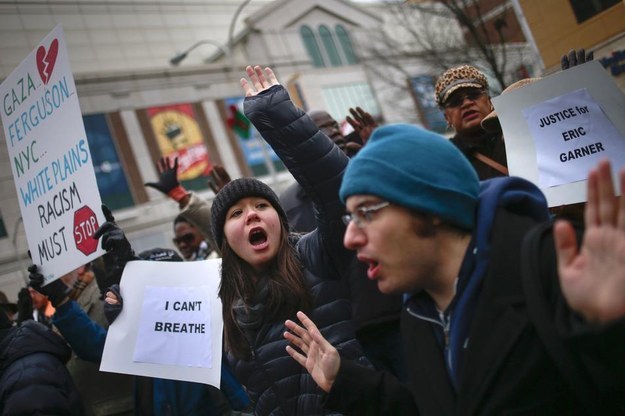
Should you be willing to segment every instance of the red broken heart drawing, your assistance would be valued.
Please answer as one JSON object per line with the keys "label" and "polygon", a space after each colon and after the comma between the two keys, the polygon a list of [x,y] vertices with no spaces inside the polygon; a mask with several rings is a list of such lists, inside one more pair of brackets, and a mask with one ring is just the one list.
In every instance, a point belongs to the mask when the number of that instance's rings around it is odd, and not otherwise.
{"label": "red broken heart drawing", "polygon": [[47,84],[51,78],[52,73],[56,60],[58,52],[58,40],[54,39],[51,43],[46,54],[45,46],[41,46],[37,49],[36,56],[37,69],[44,84]]}

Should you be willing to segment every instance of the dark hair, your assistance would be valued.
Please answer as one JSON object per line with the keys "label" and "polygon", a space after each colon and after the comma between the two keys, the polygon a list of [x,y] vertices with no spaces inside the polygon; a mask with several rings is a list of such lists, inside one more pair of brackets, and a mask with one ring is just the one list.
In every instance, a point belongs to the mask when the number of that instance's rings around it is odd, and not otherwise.
{"label": "dark hair", "polygon": [[434,237],[440,230],[446,230],[452,234],[461,237],[468,235],[471,235],[471,232],[448,222],[443,220],[434,214],[422,212],[414,209],[409,209],[410,212],[413,218],[417,220],[414,225],[413,229],[418,236],[422,238]]}
{"label": "dark hair", "polygon": [[193,226],[189,220],[182,214],[178,214],[175,218],[173,223],[174,227],[179,223],[182,222],[189,224]]}
{"label": "dark hair", "polygon": [[[278,251],[268,270],[262,273],[268,278],[268,288],[269,292],[264,308],[265,313],[264,321],[280,321],[292,316],[299,310],[308,311],[312,304],[312,298],[304,279],[304,272],[296,251],[289,241],[288,224],[281,217],[281,235]],[[222,303],[223,313],[225,346],[234,356],[240,359],[251,359],[251,353],[248,342],[238,325],[233,310],[233,304],[240,299],[247,303],[255,296],[255,282],[253,276],[258,276],[257,272],[234,252],[224,238],[221,248],[222,254],[221,279],[219,293]]]}

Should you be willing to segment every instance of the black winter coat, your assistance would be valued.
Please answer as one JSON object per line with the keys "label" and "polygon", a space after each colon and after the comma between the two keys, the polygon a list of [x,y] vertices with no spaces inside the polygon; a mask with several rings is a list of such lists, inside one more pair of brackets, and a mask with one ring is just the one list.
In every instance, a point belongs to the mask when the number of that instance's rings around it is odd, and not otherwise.
{"label": "black winter coat", "polygon": [[[352,263],[348,269],[348,275],[343,278],[348,290],[351,301],[353,317],[359,339],[365,346],[365,342],[360,336],[370,337],[377,335],[375,329],[379,325],[398,325],[402,307],[402,295],[382,294],[377,287],[377,283],[367,278],[367,265],[352,257]],[[285,190],[280,196],[280,202],[286,213],[291,227],[297,232],[308,233],[316,228],[316,223],[314,207],[312,202],[299,183],[294,183]],[[389,350],[390,355],[395,353]]]}
{"label": "black winter coat", "polygon": [[2,338],[0,342],[0,415],[84,415],[82,403],[71,377],[65,366],[71,355],[71,351],[62,338],[40,323],[28,319],[19,326],[3,330]]}
{"label": "black winter coat", "polygon": [[[351,307],[341,277],[347,264],[354,254],[343,247],[342,238],[345,227],[340,218],[345,209],[337,197],[343,173],[348,161],[344,154],[329,138],[319,131],[308,115],[293,105],[285,89],[280,86],[275,86],[254,97],[248,97],[245,101],[245,114],[251,121],[315,202],[319,213],[317,229],[302,237],[294,235],[289,239],[294,244],[304,269],[305,279],[312,295],[313,307],[310,315],[326,338],[339,349],[344,357],[367,363],[360,346],[355,339],[354,327],[351,318]],[[255,406],[255,413],[262,415],[320,415],[325,413],[322,404],[324,395],[307,371],[288,355],[285,350],[287,342],[282,336],[286,328],[283,320],[277,322],[264,322],[255,335],[252,360],[240,360],[230,356],[229,360],[237,378],[246,388]],[[295,316],[289,318],[298,321]]]}
{"label": "black winter coat", "polygon": [[507,162],[505,144],[501,134],[495,134],[486,132],[478,137],[467,137],[457,133],[450,141],[459,148],[472,165],[477,173],[480,180],[485,180],[506,175],[493,168],[475,157],[476,151],[500,164],[507,168]]}

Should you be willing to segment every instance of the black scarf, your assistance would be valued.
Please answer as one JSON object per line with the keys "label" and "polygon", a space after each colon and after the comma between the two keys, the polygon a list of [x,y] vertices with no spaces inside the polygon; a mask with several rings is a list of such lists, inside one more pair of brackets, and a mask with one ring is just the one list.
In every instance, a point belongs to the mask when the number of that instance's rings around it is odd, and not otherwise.
{"label": "black scarf", "polygon": [[236,300],[233,304],[233,310],[237,325],[240,328],[250,345],[254,345],[257,332],[264,322],[265,316],[265,306],[269,293],[269,277],[263,276],[257,280],[254,297],[249,305],[242,299]]}
{"label": "black scarf", "polygon": [[501,140],[500,134],[485,132],[478,135],[464,135],[458,132],[451,140],[464,154],[469,155],[476,151],[484,154],[488,156],[491,154],[497,140]]}

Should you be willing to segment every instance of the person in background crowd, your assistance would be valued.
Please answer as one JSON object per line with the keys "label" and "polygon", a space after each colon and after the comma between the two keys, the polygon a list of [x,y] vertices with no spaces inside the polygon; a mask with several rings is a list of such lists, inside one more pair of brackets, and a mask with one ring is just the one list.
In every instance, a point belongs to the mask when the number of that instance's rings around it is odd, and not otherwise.
{"label": "person in background crowd", "polygon": [[489,86],[486,76],[475,67],[468,65],[463,65],[446,70],[438,79],[435,86],[436,101],[443,112],[449,126],[455,130],[455,134],[450,141],[458,147],[471,163],[481,180],[508,175],[505,145],[501,134],[486,132],[481,125],[482,121],[493,109],[488,90]]}
{"label": "person in background crowd", "polygon": [[217,258],[218,255],[204,238],[200,230],[193,225],[187,218],[180,214],[174,219],[174,236],[173,241],[176,246],[186,261],[203,260],[210,258]]}
{"label": "person in background crowd", "polygon": [[[375,372],[341,357],[304,313],[297,314],[305,329],[288,320],[286,338],[293,343],[288,352],[313,375],[321,388],[328,393],[327,408],[349,414],[437,415],[492,414],[622,414],[625,408],[625,363],[623,359],[625,312],[625,198],[615,199],[609,163],[604,162],[589,174],[585,235],[580,248],[570,222],[550,222],[544,195],[530,182],[514,177],[493,179],[481,182],[462,154],[447,139],[412,126],[394,125],[377,129],[364,149],[349,164],[339,193],[347,205],[345,246],[357,250],[359,259],[369,265],[368,276],[376,280],[382,293],[406,293],[402,325],[408,380],[404,386],[387,373]],[[621,193],[625,192],[625,170],[620,174]]]}
{"label": "person in background crowd", "polygon": [[6,314],[0,312],[0,416],[25,415],[83,415],[84,411],[80,396],[65,365],[71,354],[71,350],[60,337],[47,327],[30,319],[24,321],[15,327]]}
{"label": "person in background crowd", "polygon": [[[210,206],[193,192],[187,191],[178,179],[178,158],[174,158],[173,162],[167,157],[163,157],[158,161],[157,168],[159,177],[157,182],[149,182],[144,185],[156,189],[178,203],[181,213],[175,220],[174,225],[175,238],[174,242],[182,253],[186,260],[193,260],[194,252],[199,250],[203,253],[207,253],[204,258],[218,257],[219,251],[214,242],[212,232],[210,228]],[[214,165],[208,178],[208,186],[216,193],[231,179],[228,173],[221,165]],[[204,242],[197,235],[198,230],[202,234]],[[195,229],[189,231],[189,226]],[[190,239],[192,233],[194,238]]]}
{"label": "person in background crowd", "polygon": [[12,323],[14,321],[17,314],[17,304],[15,303],[9,302],[7,297],[4,292],[0,291],[0,310],[7,314],[7,315]]}
{"label": "person in background crowd", "polygon": [[[508,175],[507,160],[503,135],[500,128],[490,121],[490,128],[485,127],[483,121],[494,109],[490,99],[486,75],[473,66],[467,64],[447,69],[438,79],[435,86],[436,102],[444,113],[449,126],[455,130],[455,134],[451,140],[463,153],[472,164],[481,180]],[[564,70],[589,61],[593,60],[593,53],[586,54],[584,49],[572,50],[567,54],[562,56],[560,67]]]}
{"label": "person in background crowd", "polygon": [[[373,130],[377,127],[377,123],[369,113],[358,107],[356,109],[350,108],[351,117],[347,115],[346,120],[354,129],[353,134],[358,137],[348,140],[342,133],[338,122],[326,111],[314,110],[307,112],[319,130],[327,136],[349,157],[355,155],[364,144]],[[301,185],[295,182],[284,190],[280,196],[280,202],[286,212],[289,223],[293,230],[297,232],[306,233],[315,229],[317,225],[312,200],[306,194]]]}
{"label": "person in background crowd", "polygon": [[55,309],[54,307],[47,297],[43,295],[31,287],[27,287],[30,294],[32,303],[32,318],[36,321],[41,323],[50,328],[52,327],[52,317],[55,313]]}
{"label": "person in background crowd", "polygon": [[[105,372],[100,372],[97,364],[82,359],[74,352],[66,365],[84,401],[87,415],[130,415],[134,413],[134,401],[132,391],[132,376]],[[61,277],[60,281],[66,285],[68,289],[61,287],[67,294],[67,300],[74,302],[65,309],[62,302],[55,306],[55,313],[52,318],[53,325],[60,329],[61,335],[65,336],[66,331],[57,326],[63,315],[71,315],[70,310],[76,306],[86,313],[90,320],[106,329],[108,325],[104,313],[104,309],[94,272],[90,264],[86,264]],[[36,291],[38,286],[31,285]]]}

